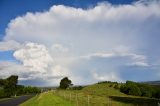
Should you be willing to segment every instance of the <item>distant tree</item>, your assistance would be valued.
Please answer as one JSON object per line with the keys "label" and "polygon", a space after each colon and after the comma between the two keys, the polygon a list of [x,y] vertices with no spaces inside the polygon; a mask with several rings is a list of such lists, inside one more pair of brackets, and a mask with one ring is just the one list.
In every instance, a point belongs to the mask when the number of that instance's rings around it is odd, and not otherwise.
{"label": "distant tree", "polygon": [[26,86],[27,87],[23,87],[25,88],[23,89],[25,94],[29,94],[40,93],[42,91],[40,89],[36,87]]}
{"label": "distant tree", "polygon": [[72,81],[67,78],[69,77],[64,77],[60,82],[60,89],[65,89],[72,85]]}
{"label": "distant tree", "polygon": [[17,85],[16,90],[16,95],[21,95],[25,94],[24,89],[25,87],[22,85]]}

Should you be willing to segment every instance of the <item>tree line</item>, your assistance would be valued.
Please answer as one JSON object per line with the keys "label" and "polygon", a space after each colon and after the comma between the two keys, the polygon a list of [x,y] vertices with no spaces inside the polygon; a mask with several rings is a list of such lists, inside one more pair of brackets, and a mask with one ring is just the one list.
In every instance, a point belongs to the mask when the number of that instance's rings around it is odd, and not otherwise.
{"label": "tree line", "polygon": [[134,81],[126,81],[126,83],[122,85],[121,84],[120,91],[122,92],[129,95],[141,96],[153,98],[160,98],[160,88],[157,86],[152,86],[147,84],[132,82]]}
{"label": "tree line", "polygon": [[0,98],[9,97],[14,96],[27,94],[40,93],[41,91],[39,88],[35,87],[20,85],[18,85],[18,76],[16,75],[11,75],[11,76],[5,79],[0,79]]}
{"label": "tree line", "polygon": [[98,84],[109,84],[109,87],[111,87],[119,90],[123,93],[130,95],[139,96],[145,97],[156,98],[160,98],[160,86],[156,85],[152,85],[141,83],[139,83],[131,81],[126,81],[126,83],[122,83],[107,81],[102,81],[97,83]]}

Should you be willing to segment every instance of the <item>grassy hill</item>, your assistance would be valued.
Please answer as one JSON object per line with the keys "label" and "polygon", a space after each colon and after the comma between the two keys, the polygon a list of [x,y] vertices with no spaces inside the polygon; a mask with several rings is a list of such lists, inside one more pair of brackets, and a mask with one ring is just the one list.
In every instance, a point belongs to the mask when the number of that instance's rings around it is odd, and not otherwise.
{"label": "grassy hill", "polygon": [[95,84],[88,86],[84,88],[83,88],[82,92],[87,93],[92,95],[103,96],[126,96],[126,94],[120,92],[119,89],[116,89],[114,88],[115,84],[104,83],[102,84]]}
{"label": "grassy hill", "polygon": [[[20,106],[33,106],[30,104],[34,104],[34,106],[51,106],[51,104],[62,104],[59,106],[73,106],[71,105],[78,106],[138,106],[157,106],[158,102],[160,102],[160,100],[151,98],[144,97],[140,97],[128,95],[121,93],[117,87],[115,87],[116,84],[105,83],[101,83],[99,84],[95,84],[84,87],[82,90],[53,90],[47,93],[43,93],[33,98],[22,105]],[[120,85],[121,84],[117,85],[120,86]],[[46,103],[45,105],[43,104]],[[58,106],[60,105],[55,105]],[[50,104],[47,104],[48,103]]]}

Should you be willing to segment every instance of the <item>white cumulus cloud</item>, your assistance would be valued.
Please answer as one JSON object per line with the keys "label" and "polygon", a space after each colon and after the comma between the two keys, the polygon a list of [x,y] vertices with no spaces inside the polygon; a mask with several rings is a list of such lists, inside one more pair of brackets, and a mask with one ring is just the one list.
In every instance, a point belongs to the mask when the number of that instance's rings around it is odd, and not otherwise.
{"label": "white cumulus cloud", "polygon": [[[136,2],[132,4],[117,5],[113,5],[108,3],[100,3],[96,6],[92,8],[85,9],[70,7],[62,5],[55,5],[51,7],[48,11],[42,12],[34,12],[36,13],[29,12],[22,16],[19,16],[14,19],[10,21],[6,30],[4,41],[0,42],[0,51],[9,50],[15,50],[14,57],[22,63],[21,66],[27,68],[30,73],[26,74],[36,78],[48,78],[64,76],[68,76],[72,77],[74,81],[82,81],[85,79],[90,82],[94,82],[93,78],[98,80],[107,79],[111,79],[115,80],[122,79],[120,75],[120,66],[139,66],[145,68],[150,66],[150,62],[148,62],[148,57],[152,57],[154,53],[154,55],[158,56],[160,52],[160,49],[153,49],[153,47],[157,47],[159,43],[158,39],[160,31],[159,29],[160,17],[160,2],[156,0],[150,1]],[[98,70],[93,73],[89,73],[93,70]],[[88,60],[84,58],[93,58]],[[31,42],[29,43],[23,43],[25,42]],[[32,74],[36,72],[38,74]],[[124,45],[126,46],[119,46]],[[150,54],[148,53],[153,52]],[[103,67],[104,69],[100,68]]]}
{"label": "white cumulus cloud", "polygon": [[32,71],[41,72],[46,72],[46,70],[48,70],[53,61],[53,60],[48,51],[46,47],[43,45],[38,44],[34,43],[28,43],[26,44],[25,44],[23,48],[20,49],[15,51],[14,54],[13,54],[16,59],[22,62],[24,66],[28,67],[32,67],[31,68]]}

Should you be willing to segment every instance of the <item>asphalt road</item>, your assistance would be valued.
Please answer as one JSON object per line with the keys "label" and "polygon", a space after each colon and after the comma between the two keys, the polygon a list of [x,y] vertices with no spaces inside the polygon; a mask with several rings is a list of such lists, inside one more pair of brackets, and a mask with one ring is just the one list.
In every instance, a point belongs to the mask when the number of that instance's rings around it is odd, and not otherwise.
{"label": "asphalt road", "polygon": [[32,97],[34,96],[32,95],[26,95],[28,96],[23,96],[11,99],[3,101],[0,102],[0,106],[17,106],[22,103],[31,98]]}

